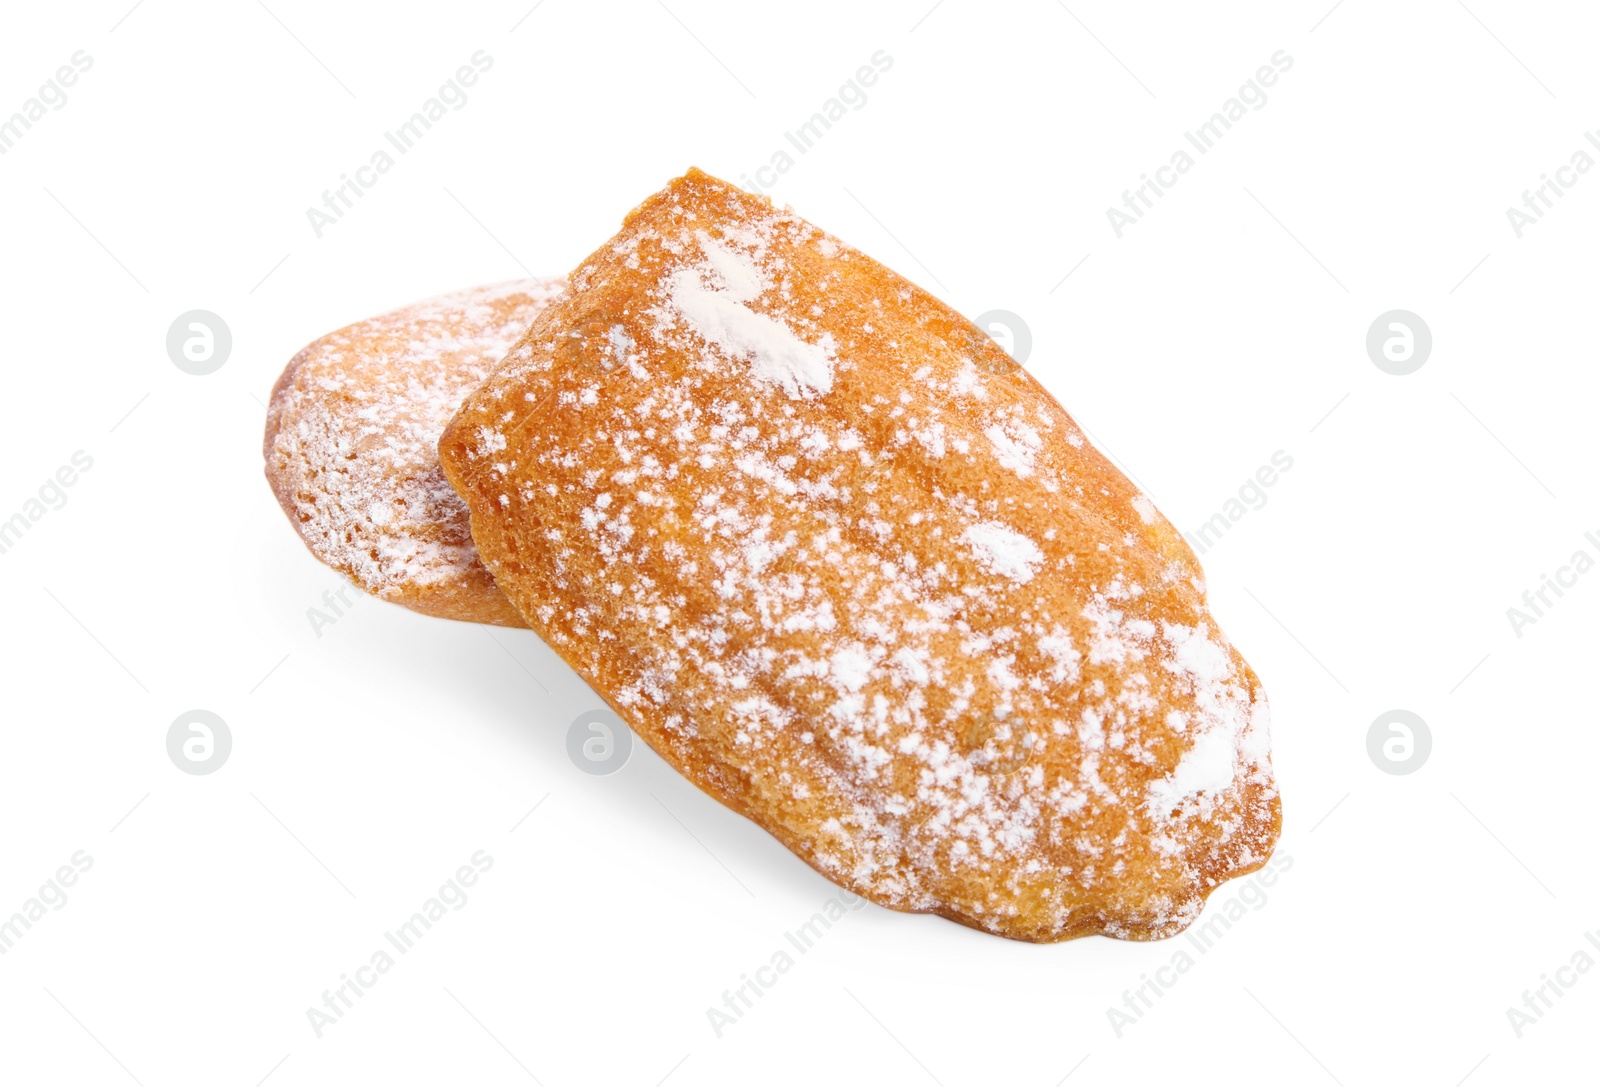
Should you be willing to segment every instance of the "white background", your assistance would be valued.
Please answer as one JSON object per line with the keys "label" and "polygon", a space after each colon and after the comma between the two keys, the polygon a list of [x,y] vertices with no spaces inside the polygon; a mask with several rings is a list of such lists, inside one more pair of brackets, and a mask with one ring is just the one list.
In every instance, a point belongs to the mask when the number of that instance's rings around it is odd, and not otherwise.
{"label": "white background", "polygon": [[[670,1],[340,5],[294,0],[10,5],[0,39],[0,117],[83,49],[94,67],[0,159],[4,333],[0,520],[13,514],[79,449],[94,465],[0,562],[5,715],[0,773],[0,916],[21,907],[79,849],[94,865],[0,960],[0,1075],[6,1082],[157,1085],[394,1083],[575,1084],[926,1083],[1511,1084],[1592,1081],[1600,970],[1586,974],[1519,1039],[1506,1014],[1600,930],[1594,823],[1596,571],[1517,637],[1505,612],[1597,533],[1594,315],[1600,171],[1585,176],[1519,240],[1505,213],[1600,130],[1595,13],[1580,3],[1113,4],[1102,0],[764,4]],[[1289,871],[1120,1038],[1106,1012],[1187,944],[1101,940],[1035,947],[872,906],[850,914],[720,1038],[705,1014],[836,891],[764,833],[698,792],[643,746],[611,777],[582,775],[565,754],[567,724],[601,702],[529,632],[485,632],[366,600],[316,636],[306,614],[339,579],[307,555],[261,479],[262,400],[293,351],[328,330],[444,289],[569,269],[613,232],[628,209],[691,164],[738,182],[880,49],[894,65],[777,185],[774,197],[938,293],[965,314],[1013,310],[1032,328],[1030,368],[1181,528],[1194,531],[1279,449],[1294,466],[1204,558],[1216,614],[1270,692]],[[304,214],[480,48],[495,63],[453,112],[319,240]],[[495,864],[454,911],[319,1040],[305,1015],[478,849]],[[1252,111],[1120,240],[1105,213],[1280,49],[1295,63]],[[1375,316],[1412,309],[1433,329],[1433,355],[1410,377],[1380,373],[1363,346]],[[215,775],[180,774],[164,748],[169,723],[193,707],[223,716],[235,747]],[[167,325],[201,307],[232,328],[232,356],[210,377],[182,374],[166,356]],[[1425,718],[1434,751],[1416,774],[1380,773],[1365,750],[1368,725],[1396,707]]]}

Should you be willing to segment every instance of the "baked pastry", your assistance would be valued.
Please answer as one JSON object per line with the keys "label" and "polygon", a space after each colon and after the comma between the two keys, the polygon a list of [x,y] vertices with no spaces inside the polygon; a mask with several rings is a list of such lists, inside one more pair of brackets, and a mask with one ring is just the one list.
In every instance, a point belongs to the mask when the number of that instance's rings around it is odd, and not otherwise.
{"label": "baked pastry", "polygon": [[464,290],[422,301],[326,335],[301,350],[284,369],[271,394],[264,440],[265,472],[276,497],[312,553],[369,593],[429,615],[511,626],[524,625],[478,558],[469,533],[466,507],[445,480],[436,456],[438,436],[466,393],[477,386],[565,283],[559,279],[532,279]]}
{"label": "baked pastry", "polygon": [[693,169],[636,208],[451,421],[439,446],[446,475],[467,502],[480,555],[530,625],[663,757],[713,797],[757,822],[829,879],[888,908],[933,913],[1006,937],[1051,942],[1094,933],[1139,940],[1180,932],[1219,883],[1261,867],[1276,841],[1281,815],[1269,757],[1267,706],[1257,678],[1207,614],[1201,568],[1178,532],[1092,445],[1045,389],[946,304],[799,217]]}

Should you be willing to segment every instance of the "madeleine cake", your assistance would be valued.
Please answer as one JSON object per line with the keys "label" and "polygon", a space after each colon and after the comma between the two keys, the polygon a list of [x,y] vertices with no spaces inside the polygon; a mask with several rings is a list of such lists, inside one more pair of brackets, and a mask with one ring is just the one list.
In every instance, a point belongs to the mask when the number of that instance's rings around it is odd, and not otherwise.
{"label": "madeleine cake", "polygon": [[439,447],[445,473],[468,505],[479,554],[526,621],[662,756],[706,792],[759,824],[829,879],[888,908],[933,913],[1006,937],[1048,942],[1096,933],[1137,940],[1174,934],[1193,920],[1213,888],[1266,862],[1281,824],[1261,684],[1207,612],[1201,568],[1180,535],[1094,447],[1045,389],[946,304],[802,218],[696,170],[637,207],[448,424]]}
{"label": "madeleine cake", "polygon": [[304,347],[288,364],[272,391],[264,440],[265,474],[280,504],[312,553],[369,593],[429,615],[515,626],[524,624],[478,558],[470,536],[466,507],[444,478],[437,456],[437,438],[465,395],[476,387],[564,285],[564,281],[534,279],[474,288],[432,298],[333,332]]}

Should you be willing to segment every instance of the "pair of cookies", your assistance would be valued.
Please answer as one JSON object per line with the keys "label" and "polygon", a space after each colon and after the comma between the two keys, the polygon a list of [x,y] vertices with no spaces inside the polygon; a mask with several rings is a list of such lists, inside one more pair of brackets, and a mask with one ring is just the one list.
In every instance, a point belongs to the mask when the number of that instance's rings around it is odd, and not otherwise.
{"label": "pair of cookies", "polygon": [[[269,478],[315,551],[364,585],[423,611],[529,625],[663,757],[710,795],[757,822],[828,878],[891,909],[934,913],[1007,937],[1047,942],[1095,933],[1142,940],[1181,931],[1220,882],[1256,869],[1268,858],[1281,823],[1261,684],[1207,614],[1201,568],[1180,535],[1092,445],[1045,389],[947,305],[803,219],[696,170],[635,208],[619,233],[577,268],[487,377],[403,379],[415,352],[363,369],[343,346],[311,352],[280,384],[268,433]],[[400,418],[418,442],[438,423],[436,459],[388,430]],[[444,397],[449,404],[395,406],[400,397]],[[343,344],[389,340],[372,326]],[[380,493],[404,475],[403,502]]]}

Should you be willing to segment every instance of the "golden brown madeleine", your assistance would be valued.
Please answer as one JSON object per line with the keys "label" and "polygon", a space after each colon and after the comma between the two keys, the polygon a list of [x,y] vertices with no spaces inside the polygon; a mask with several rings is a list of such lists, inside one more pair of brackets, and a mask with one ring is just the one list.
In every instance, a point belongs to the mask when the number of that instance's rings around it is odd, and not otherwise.
{"label": "golden brown madeleine", "polygon": [[1219,883],[1266,861],[1280,828],[1264,698],[1256,678],[1208,616],[1199,566],[1180,536],[1084,436],[1049,394],[949,306],[800,218],[695,170],[636,208],[449,424],[439,448],[447,476],[467,501],[480,554],[531,626],[666,759],[711,795],[756,821],[828,878],[889,908],[933,912],[1006,937],[1049,942],[1093,933],[1144,939],[1181,931]]}
{"label": "golden brown madeleine", "polygon": [[479,560],[470,536],[466,507],[445,480],[436,455],[439,434],[466,394],[478,385],[564,285],[563,280],[526,280],[464,290],[426,300],[330,333],[300,351],[280,376],[271,396],[264,441],[266,476],[278,500],[314,555],[369,593],[429,615],[513,626],[524,624]]}

